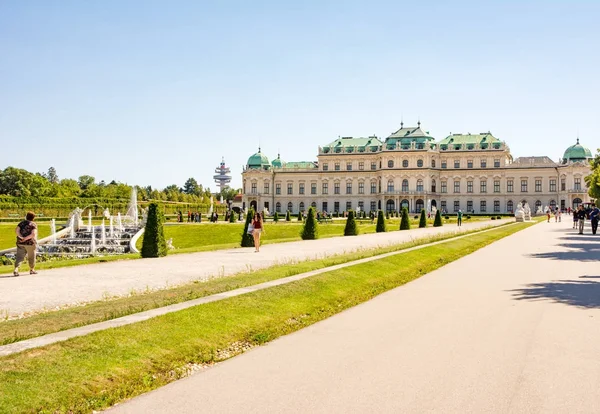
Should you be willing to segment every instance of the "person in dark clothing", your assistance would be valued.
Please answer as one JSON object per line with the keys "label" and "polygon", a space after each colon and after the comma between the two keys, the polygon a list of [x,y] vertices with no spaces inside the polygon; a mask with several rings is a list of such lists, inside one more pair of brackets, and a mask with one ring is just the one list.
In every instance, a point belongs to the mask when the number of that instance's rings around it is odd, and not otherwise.
{"label": "person in dark clothing", "polygon": [[589,217],[591,222],[592,232],[595,235],[597,231],[598,225],[600,218],[600,209],[594,204],[593,203]]}
{"label": "person in dark clothing", "polygon": [[586,212],[583,207],[584,206],[580,205],[575,213],[578,221],[578,224],[579,234],[583,234],[584,225],[586,216]]}

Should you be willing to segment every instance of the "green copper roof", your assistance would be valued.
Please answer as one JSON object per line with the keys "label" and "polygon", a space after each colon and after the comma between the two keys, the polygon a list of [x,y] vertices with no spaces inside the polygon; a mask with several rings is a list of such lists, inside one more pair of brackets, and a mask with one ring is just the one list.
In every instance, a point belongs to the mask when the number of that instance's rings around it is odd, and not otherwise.
{"label": "green copper roof", "polygon": [[352,153],[356,152],[360,153],[365,152],[373,152],[378,151],[383,144],[376,136],[373,136],[365,138],[343,137],[339,138],[323,147],[323,151],[326,153]]}
{"label": "green copper roof", "polygon": [[435,139],[429,135],[429,133],[421,128],[421,124],[419,121],[417,127],[403,127],[403,123],[401,123],[401,128],[392,134],[385,140],[386,148],[389,149],[396,149],[398,146],[402,149],[410,149],[413,142],[415,143],[415,149],[427,149],[426,144],[435,141]]}
{"label": "green copper roof", "polygon": [[271,164],[273,167],[274,168],[282,168],[282,167],[284,163],[281,161],[280,156],[278,153],[278,157],[271,162]]}
{"label": "green copper roof", "polygon": [[474,149],[475,145],[479,145],[480,148],[485,148],[490,145],[499,149],[501,144],[501,141],[495,137],[489,132],[484,132],[479,134],[452,134],[439,142],[440,149]]}
{"label": "green copper roof", "polygon": [[317,167],[316,163],[315,162],[305,161],[301,161],[299,162],[286,162],[283,166],[284,169],[316,169]]}
{"label": "green copper roof", "polygon": [[582,161],[593,158],[592,157],[591,151],[587,148],[579,144],[579,138],[577,138],[577,143],[574,145],[569,147],[565,152],[563,158],[565,163],[568,163],[570,161]]}
{"label": "green copper roof", "polygon": [[262,152],[261,153],[260,146],[258,152],[249,157],[247,164],[248,169],[249,168],[264,168],[265,166],[268,168],[270,164],[268,159]]}

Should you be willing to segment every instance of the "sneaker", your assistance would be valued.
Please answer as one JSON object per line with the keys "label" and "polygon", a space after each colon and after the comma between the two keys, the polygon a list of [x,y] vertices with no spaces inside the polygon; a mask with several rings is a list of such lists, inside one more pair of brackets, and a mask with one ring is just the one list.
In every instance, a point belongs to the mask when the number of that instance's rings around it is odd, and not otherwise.
{"label": "sneaker", "polygon": [[14,277],[18,277],[19,276],[19,272],[18,271],[14,271],[13,274]]}

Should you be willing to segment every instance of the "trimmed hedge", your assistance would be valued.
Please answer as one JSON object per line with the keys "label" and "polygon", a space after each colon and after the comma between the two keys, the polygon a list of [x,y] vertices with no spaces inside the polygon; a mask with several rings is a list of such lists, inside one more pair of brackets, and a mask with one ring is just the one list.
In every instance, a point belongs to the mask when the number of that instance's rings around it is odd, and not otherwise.
{"label": "trimmed hedge", "polygon": [[251,208],[250,208],[247,214],[243,232],[241,240],[241,247],[254,247],[254,242],[253,235],[247,233],[248,229],[248,227],[252,221],[255,211]]}
{"label": "trimmed hedge", "polygon": [[409,230],[410,228],[410,222],[408,210],[405,206],[402,210],[400,228],[400,230]]}
{"label": "trimmed hedge", "polygon": [[436,213],[433,226],[435,227],[439,227],[443,225],[441,217],[441,213],[440,210],[437,210]]}
{"label": "trimmed hedge", "polygon": [[425,213],[425,209],[422,209],[421,212],[419,224],[419,228],[425,228],[427,225],[427,218]]}
{"label": "trimmed hedge", "polygon": [[386,232],[386,225],[384,217],[383,212],[382,210],[379,210],[378,213],[376,229],[376,232]]}
{"label": "trimmed hedge", "polygon": [[163,227],[164,217],[159,207],[156,203],[151,203],[148,208],[148,215],[145,230],[143,237],[143,243],[141,251],[141,255],[143,258],[162,257],[167,255],[167,250]]}
{"label": "trimmed hedge", "polygon": [[353,236],[358,235],[359,232],[358,229],[355,218],[355,214],[353,210],[348,211],[348,217],[346,223],[344,231],[344,236]]}
{"label": "trimmed hedge", "polygon": [[314,208],[310,207],[300,235],[303,240],[313,240],[318,238],[318,224],[315,215]]}

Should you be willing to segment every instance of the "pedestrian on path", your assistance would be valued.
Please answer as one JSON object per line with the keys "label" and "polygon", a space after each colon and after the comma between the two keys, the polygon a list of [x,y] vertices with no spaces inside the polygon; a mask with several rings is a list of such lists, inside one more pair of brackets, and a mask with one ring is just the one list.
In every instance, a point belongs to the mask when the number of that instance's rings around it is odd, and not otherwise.
{"label": "pedestrian on path", "polygon": [[27,255],[30,270],[30,274],[38,274],[35,270],[37,241],[37,225],[34,221],[36,215],[32,212],[28,212],[25,220],[21,221],[16,228],[15,231],[17,237],[16,244],[17,250],[13,275],[15,276],[19,276],[19,267]]}
{"label": "pedestrian on path", "polygon": [[595,235],[597,231],[598,225],[600,218],[600,209],[594,204],[592,204],[592,208],[589,216],[591,221],[592,233],[593,234]]}
{"label": "pedestrian on path", "polygon": [[583,234],[584,225],[586,216],[586,213],[584,209],[583,210],[583,205],[579,205],[578,209],[574,215],[577,218],[578,222],[579,234]]}
{"label": "pedestrian on path", "polygon": [[459,209],[457,215],[457,226],[461,226],[462,224],[462,217],[463,215],[462,210]]}
{"label": "pedestrian on path", "polygon": [[547,221],[549,224],[551,216],[551,212],[549,208],[547,211]]}
{"label": "pedestrian on path", "polygon": [[263,220],[261,215],[257,212],[254,217],[253,222],[252,220],[253,229],[252,236],[253,234],[255,248],[255,252],[259,252],[260,248],[260,241],[261,235],[264,231]]}
{"label": "pedestrian on path", "polygon": [[578,220],[577,211],[575,210],[573,210],[572,219],[573,217],[573,227],[571,228],[575,229],[577,228]]}

